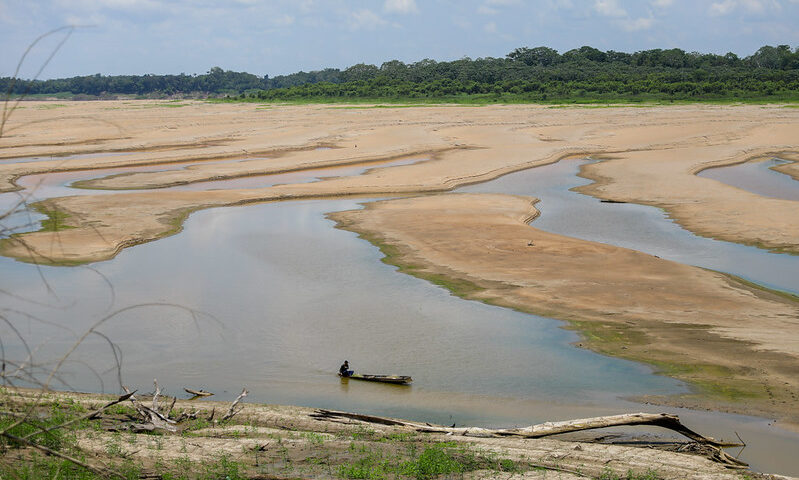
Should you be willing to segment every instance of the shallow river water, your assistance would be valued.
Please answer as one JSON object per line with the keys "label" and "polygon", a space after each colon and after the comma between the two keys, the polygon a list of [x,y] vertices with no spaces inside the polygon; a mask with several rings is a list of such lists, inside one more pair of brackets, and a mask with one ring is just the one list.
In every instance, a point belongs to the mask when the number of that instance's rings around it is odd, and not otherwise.
{"label": "shallow river water", "polygon": [[[574,192],[572,188],[592,182],[577,175],[581,166],[589,160],[571,159],[506,175],[492,181],[460,188],[458,192],[502,193],[536,197],[541,200],[536,206],[542,214],[530,224],[536,228],[573,237],[630,248],[671,260],[733,274],[765,286],[799,294],[799,255],[774,254],[762,249],[698,236],[682,228],[668,217],[665,212],[657,208],[635,204],[604,203],[593,197]],[[771,172],[792,180],[787,175]]]}
{"label": "shallow river water", "polygon": [[768,197],[795,201],[799,201],[799,182],[788,175],[771,168],[789,162],[776,158],[766,160],[755,162],[750,162],[729,166],[712,168],[701,171],[698,175],[701,177],[710,178],[747,191]]}
{"label": "shallow river water", "polygon": [[[216,391],[215,399],[230,400],[246,385],[252,401],[334,408],[458,425],[519,426],[546,421],[642,410],[678,412],[691,427],[718,438],[734,439],[737,431],[750,444],[741,457],[768,471],[799,474],[799,465],[793,452],[799,450],[799,436],[776,428],[763,419],[641,405],[625,397],[686,392],[681,382],[652,374],[646,366],[600,355],[572,346],[579,336],[561,328],[562,322],[456,298],[441,288],[403,274],[380,262],[380,251],[351,232],[336,229],[324,213],[360,207],[354,199],[273,203],[196,212],[187,220],[183,233],[122,251],[115,259],[85,267],[37,267],[0,257],[0,297],[5,315],[15,319],[32,347],[46,345],[35,353],[40,361],[51,360],[68,347],[63,334],[52,327],[13,313],[16,309],[80,332],[115,309],[144,302],[168,302],[202,312],[194,318],[182,308],[165,306],[140,307],[113,317],[99,329],[119,344],[123,355],[122,382],[141,391],[150,390],[154,376],[168,393],[181,395],[183,386]],[[101,338],[92,338],[77,353],[56,386],[92,391],[118,391],[114,372],[103,371],[114,363],[108,347]],[[345,358],[360,373],[391,373],[412,375],[414,384],[408,387],[341,381],[334,373]],[[6,355],[19,357],[24,348],[2,329]],[[542,201],[542,216],[534,225],[553,214]],[[84,364],[95,367],[97,377]]]}

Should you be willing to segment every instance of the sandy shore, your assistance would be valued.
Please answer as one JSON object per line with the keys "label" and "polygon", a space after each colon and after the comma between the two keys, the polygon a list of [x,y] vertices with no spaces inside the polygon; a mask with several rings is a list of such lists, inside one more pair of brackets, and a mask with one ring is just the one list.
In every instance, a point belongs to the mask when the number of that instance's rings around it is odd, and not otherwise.
{"label": "sandy shore", "polygon": [[[367,471],[381,472],[380,463],[395,467],[419,457],[425,449],[438,445],[478,464],[456,474],[458,478],[471,479],[507,478],[576,480],[586,478],[650,478],[669,480],[703,480],[788,479],[792,477],[764,475],[747,470],[733,470],[699,455],[657,449],[557,439],[484,438],[458,435],[421,434],[405,426],[382,425],[353,419],[319,419],[318,410],[304,407],[242,403],[240,411],[229,422],[205,421],[214,409],[219,415],[230,407],[228,402],[178,400],[171,409],[176,416],[181,412],[193,412],[198,419],[181,422],[182,433],[164,434],[132,433],[124,430],[132,423],[127,415],[136,415],[129,403],[114,407],[74,433],[78,445],[85,454],[85,461],[119,468],[120,460],[136,463],[145,474],[181,473],[208,470],[208,465],[233,464],[238,474],[251,478],[348,478],[338,472],[357,464]],[[47,413],[66,406],[73,412],[92,411],[115,396],[57,392],[48,394],[38,402]],[[34,399],[35,391],[3,392],[3,399],[11,403]],[[10,450],[4,460],[25,462],[25,451]]]}
{"label": "sandy shore", "polygon": [[779,172],[789,175],[795,179],[799,181],[799,162],[799,157],[794,155],[792,156],[784,156],[785,158],[794,160],[794,163],[790,163],[776,166],[772,168]]}
{"label": "sandy shore", "polygon": [[110,258],[123,248],[176,232],[183,217],[196,209],[253,202],[330,196],[441,191],[575,155],[604,155],[610,158],[585,170],[597,183],[584,191],[606,198],[660,206],[686,228],[707,236],[799,253],[799,210],[790,202],[760,197],[693,174],[704,168],[784,152],[799,152],[796,130],[799,111],[759,106],[696,106],[592,109],[521,106],[381,108],[348,108],[325,106],[287,106],[263,107],[253,104],[162,103],[154,102],[71,102],[55,108],[46,103],[28,102],[10,118],[5,137],[0,140],[0,158],[9,159],[42,156],[94,154],[89,158],[54,157],[46,161],[0,164],[0,190],[12,190],[17,177],[40,173],[130,165],[155,165],[195,162],[186,168],[170,172],[140,172],[82,183],[86,186],[111,189],[164,187],[194,182],[420,155],[434,156],[434,160],[400,167],[374,169],[367,174],[312,183],[246,190],[219,190],[203,192],[149,190],[133,194],[76,197],[51,200],[48,207],[66,212],[68,231],[31,233],[0,245],[3,255],[47,263],[80,263]]}

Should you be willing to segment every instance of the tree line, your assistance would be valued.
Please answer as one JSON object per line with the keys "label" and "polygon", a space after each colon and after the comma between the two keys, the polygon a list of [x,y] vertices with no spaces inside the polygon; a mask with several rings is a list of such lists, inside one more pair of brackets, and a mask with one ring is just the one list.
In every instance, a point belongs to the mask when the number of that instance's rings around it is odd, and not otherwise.
{"label": "tree line", "polygon": [[22,81],[0,77],[0,88],[15,94],[53,94],[65,92],[97,96],[113,94],[140,95],[178,95],[197,94],[257,100],[348,99],[366,98],[409,99],[503,98],[524,101],[538,101],[578,99],[608,100],[665,99],[799,99],[799,47],[779,46],[763,46],[750,56],[742,58],[732,53],[722,55],[684,51],[680,49],[655,49],[629,53],[600,50],[587,46],[561,53],[549,47],[517,48],[502,58],[464,58],[444,63],[428,59],[408,64],[394,59],[381,65],[357,64],[343,70],[333,68],[273,77],[224,70],[216,66],[203,75],[135,75],[112,76],[98,75],[39,81]]}

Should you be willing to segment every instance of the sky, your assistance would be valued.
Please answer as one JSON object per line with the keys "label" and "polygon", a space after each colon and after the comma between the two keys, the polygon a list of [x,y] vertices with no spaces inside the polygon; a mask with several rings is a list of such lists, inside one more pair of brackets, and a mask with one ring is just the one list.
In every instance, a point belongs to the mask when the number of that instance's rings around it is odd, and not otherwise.
{"label": "sky", "polygon": [[[344,68],[359,63],[379,64],[394,59],[410,63],[427,58],[444,61],[468,57],[502,57],[517,47],[548,46],[562,52],[585,45],[607,50],[631,52],[654,48],[680,48],[690,51],[749,55],[764,45],[788,44],[793,48],[799,47],[799,0],[225,0],[0,0],[0,76],[12,76],[27,47],[40,35],[62,26],[76,27],[38,77],[43,79],[97,74],[202,74],[214,67],[268,76],[327,68]],[[63,30],[40,41],[27,56],[18,76],[32,78],[69,31]]]}

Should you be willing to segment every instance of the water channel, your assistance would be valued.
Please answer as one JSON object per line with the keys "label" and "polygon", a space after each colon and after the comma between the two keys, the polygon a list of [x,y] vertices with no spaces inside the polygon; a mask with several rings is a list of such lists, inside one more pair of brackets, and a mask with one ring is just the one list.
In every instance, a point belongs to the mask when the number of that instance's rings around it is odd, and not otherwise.
{"label": "water channel", "polygon": [[[52,360],[69,346],[63,333],[14,311],[53,321],[78,333],[117,308],[151,302],[167,302],[203,312],[195,318],[180,307],[145,306],[116,315],[100,329],[119,345],[123,354],[123,382],[147,392],[155,376],[170,394],[180,394],[183,386],[217,391],[216,400],[232,399],[246,384],[252,401],[334,408],[451,424],[506,426],[631,411],[671,411],[679,413],[689,425],[712,436],[733,439],[736,431],[750,444],[741,457],[759,468],[778,473],[799,474],[794,452],[799,448],[799,436],[773,427],[764,419],[642,405],[629,399],[638,395],[672,394],[687,391],[680,382],[652,374],[648,367],[575,348],[576,334],[562,329],[559,321],[456,298],[443,289],[401,273],[380,262],[381,252],[352,233],[336,229],[324,213],[355,208],[364,200],[319,200],[275,203],[201,211],[190,216],[181,234],[124,250],[116,258],[84,268],[39,267],[0,257],[0,293],[3,313],[17,321],[32,347],[44,345],[37,353],[40,360]],[[111,351],[102,339],[93,338],[79,350],[56,386],[91,391],[117,391]],[[491,189],[522,175],[549,176],[546,184],[569,195],[580,162],[562,162],[461,190]],[[415,383],[410,388],[340,381],[334,372],[345,357],[358,372],[412,374]],[[536,228],[565,214],[541,188],[525,193],[544,199]],[[20,358],[25,351],[2,330],[7,356]],[[627,210],[634,205],[607,205],[585,196],[591,203]],[[84,364],[94,365],[98,375],[90,373]],[[658,248],[680,250],[654,241]],[[598,235],[609,242],[610,231]]]}
{"label": "water channel", "polygon": [[[459,188],[458,192],[515,194],[535,197],[541,200],[536,206],[543,214],[531,224],[536,228],[568,236],[629,248],[671,260],[733,274],[768,287],[799,294],[799,256],[773,253],[753,247],[698,236],[684,229],[670,219],[664,211],[653,207],[635,204],[604,203],[595,198],[572,191],[574,187],[590,184],[590,180],[578,176],[580,167],[589,160],[571,159],[544,166],[513,173],[485,183]],[[780,175],[794,181],[786,175],[772,172],[775,176]]]}
{"label": "water channel", "polygon": [[701,177],[710,178],[735,187],[763,196],[787,200],[799,201],[799,182],[788,175],[778,171],[774,171],[772,167],[791,162],[775,158],[755,162],[750,162],[729,166],[706,169],[697,174]]}
{"label": "water channel", "polygon": [[[115,190],[72,188],[76,182],[103,178],[119,174],[174,171],[193,166],[259,160],[255,158],[238,158],[218,161],[195,162],[181,162],[158,166],[150,165],[119,167],[28,175],[17,179],[16,184],[24,190],[0,195],[0,212],[14,211],[11,215],[4,219],[0,233],[0,238],[15,234],[38,230],[40,223],[46,216],[25,206],[48,198],[83,195],[106,195],[124,192],[151,191],[151,189],[137,189]],[[429,160],[429,157],[409,157],[405,158],[364,162],[354,165],[335,166],[302,170],[269,175],[254,175],[222,180],[207,181],[167,187],[158,190],[197,191],[204,191],[216,189],[239,189],[262,188],[280,184],[307,183],[338,176],[353,176],[362,174],[371,169],[412,164]],[[92,158],[100,154],[88,154],[81,156],[72,156],[67,158]]]}

